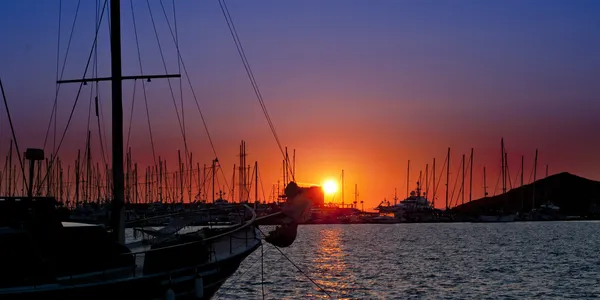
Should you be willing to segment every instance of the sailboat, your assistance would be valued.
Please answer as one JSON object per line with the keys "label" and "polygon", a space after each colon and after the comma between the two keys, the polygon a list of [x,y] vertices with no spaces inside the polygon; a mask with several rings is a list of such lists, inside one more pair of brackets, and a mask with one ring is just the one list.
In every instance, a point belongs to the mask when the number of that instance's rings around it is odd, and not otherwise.
{"label": "sailboat", "polygon": [[[46,159],[43,149],[27,149],[25,157],[29,162],[29,180],[24,181],[27,187],[27,197],[0,197],[0,256],[3,261],[0,271],[0,299],[108,299],[121,296],[139,299],[179,299],[183,298],[208,299],[212,297],[228,277],[232,275],[247,256],[261,246],[261,233],[256,224],[257,218],[255,211],[247,205],[226,205],[226,209],[235,210],[243,216],[241,223],[235,226],[218,229],[205,229],[187,234],[173,234],[187,222],[181,221],[168,225],[166,230],[154,233],[150,243],[125,244],[123,138],[122,80],[179,77],[175,75],[133,76],[126,78],[121,73],[121,47],[120,0],[110,0],[111,50],[111,78],[88,78],[64,82],[77,82],[110,81],[112,85],[112,175],[111,223],[108,229],[99,225],[61,221],[59,201],[51,197],[34,197],[33,193],[36,162]],[[265,241],[279,247],[291,246],[296,237],[298,224],[310,213],[310,202],[296,190],[292,181],[286,190],[287,201],[281,212],[263,218],[272,217],[277,219],[280,225],[266,236]],[[204,210],[198,210],[195,214],[203,214]]]}
{"label": "sailboat", "polygon": [[501,171],[502,191],[504,199],[500,204],[500,206],[498,209],[489,211],[479,215],[477,221],[478,222],[514,222],[517,217],[517,213],[505,211],[504,206],[506,205],[507,193],[507,181],[511,179],[507,175],[507,155],[505,149],[504,143],[504,139],[502,137],[501,142]]}

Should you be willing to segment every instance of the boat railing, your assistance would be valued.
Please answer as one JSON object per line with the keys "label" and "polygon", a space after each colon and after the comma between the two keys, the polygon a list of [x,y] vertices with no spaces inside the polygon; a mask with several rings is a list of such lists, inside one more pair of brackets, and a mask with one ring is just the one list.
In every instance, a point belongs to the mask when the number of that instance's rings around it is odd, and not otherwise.
{"label": "boat railing", "polygon": [[175,258],[168,253],[176,253],[180,250],[187,251],[193,251],[192,256],[201,257],[202,255],[196,251],[202,249],[207,249],[208,254],[203,261],[198,261],[190,263],[191,257],[183,257],[189,261],[182,263],[181,268],[175,267],[165,272],[179,272],[183,269],[189,269],[190,265],[199,266],[208,262],[214,262],[222,260],[234,254],[239,250],[242,251],[247,249],[251,245],[251,241],[260,241],[260,237],[257,233],[254,226],[257,217],[255,211],[245,204],[242,204],[245,211],[250,212],[250,219],[239,225],[225,228],[224,232],[199,240],[151,249],[122,254],[125,258],[129,257],[134,260],[132,276],[135,277],[146,275],[144,271],[144,265],[146,258],[150,255],[168,256],[171,261]]}
{"label": "boat railing", "polygon": [[[152,249],[124,253],[100,263],[104,265],[95,271],[71,275],[56,276],[56,281],[41,280],[38,276],[32,276],[29,284],[6,288],[0,288],[0,295],[7,292],[23,291],[32,289],[46,289],[56,285],[71,286],[82,284],[94,284],[111,281],[125,281],[140,278],[162,277],[166,280],[180,276],[203,276],[200,271],[204,265],[225,260],[233,256],[245,253],[251,248],[259,248],[261,236],[256,227],[257,216],[254,210],[244,204],[244,210],[251,213],[249,217],[243,224],[222,229],[225,231],[203,239]],[[148,257],[152,259],[151,270],[146,264]]]}
{"label": "boat railing", "polygon": [[[236,226],[224,228],[224,231],[213,236],[184,243],[166,246],[154,249],[148,249],[121,254],[100,264],[105,265],[96,271],[70,275],[58,276],[54,282],[42,281],[32,276],[30,284],[7,288],[0,288],[0,295],[5,292],[12,292],[20,290],[37,289],[44,289],[56,284],[69,286],[107,281],[125,281],[136,278],[145,277],[159,277],[169,278],[183,274],[193,275],[198,273],[202,266],[209,263],[214,263],[248,251],[249,248],[257,248],[260,244],[260,235],[256,227],[256,213],[248,206],[244,204],[244,210],[250,212],[250,218],[243,223]],[[159,265],[149,269],[145,262],[153,256],[152,264]]]}
{"label": "boat railing", "polygon": [[[125,223],[127,227],[137,227],[146,225],[148,223],[158,220],[191,215],[196,215],[200,213],[204,213],[206,212],[210,213],[212,211],[223,211],[224,207],[209,207],[205,208],[201,208],[193,210],[187,211],[168,213],[155,216],[142,218],[136,220],[132,220]],[[240,206],[238,205],[232,205],[225,208],[233,209]]]}

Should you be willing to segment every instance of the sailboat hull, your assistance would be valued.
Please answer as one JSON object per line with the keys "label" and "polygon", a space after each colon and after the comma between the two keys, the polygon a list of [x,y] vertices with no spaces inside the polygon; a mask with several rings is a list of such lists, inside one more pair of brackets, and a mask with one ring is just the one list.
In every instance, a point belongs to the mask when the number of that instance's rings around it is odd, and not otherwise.
{"label": "sailboat hull", "polygon": [[75,284],[61,283],[18,288],[0,289],[0,299],[58,299],[65,300],[69,299],[104,300],[119,297],[133,297],[137,299],[167,299],[167,293],[173,293],[176,299],[210,299],[230,276],[237,270],[241,262],[262,244],[258,241],[256,244],[235,255],[229,257],[223,260],[192,268],[187,268],[174,272],[138,277],[106,280],[92,283]]}

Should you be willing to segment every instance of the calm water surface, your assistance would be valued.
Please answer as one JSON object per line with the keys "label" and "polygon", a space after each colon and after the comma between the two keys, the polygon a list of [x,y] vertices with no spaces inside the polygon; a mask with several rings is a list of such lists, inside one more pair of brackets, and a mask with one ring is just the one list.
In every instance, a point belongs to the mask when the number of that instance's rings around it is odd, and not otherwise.
{"label": "calm water surface", "polygon": [[[281,249],[296,265],[329,293],[333,299],[528,299],[600,299],[600,222],[531,222],[527,223],[478,223],[359,225],[309,225],[300,227],[297,240],[290,248]],[[262,265],[260,248],[245,260],[238,270],[221,288],[214,299],[263,299],[262,286],[267,299],[312,299],[329,298],[300,272],[274,247],[265,244]],[[261,285],[261,273],[264,278],[264,286]]]}

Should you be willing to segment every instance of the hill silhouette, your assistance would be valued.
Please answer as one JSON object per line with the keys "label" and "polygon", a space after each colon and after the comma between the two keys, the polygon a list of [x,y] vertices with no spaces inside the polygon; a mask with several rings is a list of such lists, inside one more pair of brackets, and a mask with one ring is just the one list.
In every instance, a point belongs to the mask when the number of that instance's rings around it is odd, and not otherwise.
{"label": "hill silhouette", "polygon": [[[565,172],[552,175],[521,187],[514,188],[504,194],[478,199],[458,206],[452,209],[453,212],[466,215],[474,215],[495,210],[502,210],[506,212],[529,212],[533,208],[537,208],[548,201],[560,207],[560,212],[569,215],[587,215],[592,209],[596,209],[600,204],[600,182],[588,179]],[[535,198],[533,197],[535,189]]]}

